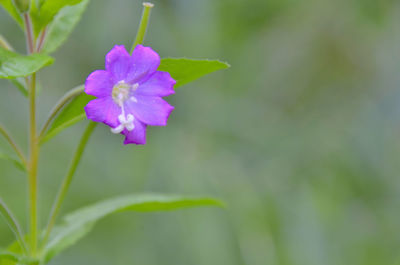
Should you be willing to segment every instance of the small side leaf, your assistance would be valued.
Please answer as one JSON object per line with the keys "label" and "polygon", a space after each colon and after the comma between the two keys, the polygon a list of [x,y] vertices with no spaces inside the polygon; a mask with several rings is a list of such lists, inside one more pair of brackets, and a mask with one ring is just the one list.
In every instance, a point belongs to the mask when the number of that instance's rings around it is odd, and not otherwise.
{"label": "small side leaf", "polygon": [[2,216],[14,234],[15,236],[18,241],[21,248],[26,254],[27,250],[23,236],[23,233],[21,228],[17,220],[4,202],[3,202],[0,197],[0,216]]}
{"label": "small side leaf", "polygon": [[42,52],[47,53],[51,53],[55,51],[67,38],[74,28],[80,19],[88,4],[90,0],[84,0],[80,3],[72,6],[67,6],[62,9],[56,16],[53,21],[49,26],[47,35],[45,43],[43,49],[42,47]]}
{"label": "small side leaf", "polygon": [[89,95],[82,93],[73,99],[64,107],[60,113],[54,120],[49,129],[43,137],[41,143],[45,142],[57,134],[64,129],[80,121],[85,119],[85,115],[84,108],[90,100],[94,99],[95,97]]}
{"label": "small side leaf", "polygon": [[83,1],[81,0],[49,0],[44,2],[43,3],[37,10],[36,10],[32,13],[31,11],[31,14],[34,19],[34,32],[36,36],[37,36],[42,29],[49,24],[60,10],[66,6],[71,5],[75,5]]}
{"label": "small side leaf", "polygon": [[53,63],[53,58],[47,55],[35,53],[30,55],[21,55],[17,53],[10,51],[0,47],[0,78],[4,78],[8,79],[27,76],[38,71],[40,69]]}
{"label": "small side leaf", "polygon": [[15,20],[19,25],[23,30],[24,28],[24,26],[23,21],[18,11],[14,5],[12,1],[13,0],[0,0],[0,4],[10,15],[10,16],[14,18]]}
{"label": "small side leaf", "polygon": [[197,79],[207,74],[220,70],[225,69],[230,67],[230,65],[226,63],[216,60],[199,60],[183,58],[166,58],[161,60],[161,64],[157,70],[169,72],[173,78],[177,81],[175,88],[184,85]]}
{"label": "small side leaf", "polygon": [[[25,259],[23,255],[23,250],[18,240],[12,242],[6,249],[2,250],[5,255],[4,258],[0,258],[0,265],[11,265],[26,264],[22,262]],[[29,240],[29,235],[25,235],[24,238],[27,243]],[[13,257],[9,258],[11,254]],[[14,259],[18,257],[18,260]],[[8,257],[7,259],[7,255],[8,253]],[[28,263],[30,262],[25,262]]]}
{"label": "small side leaf", "polygon": [[99,220],[117,212],[134,211],[142,212],[174,210],[184,208],[203,206],[224,206],[221,202],[215,199],[209,198],[186,197],[174,195],[145,194],[139,195],[130,195],[107,200],[81,209],[66,216],[62,225],[54,229],[49,242],[46,246],[43,255],[42,260],[45,264],[52,258],[68,247],[74,244],[89,232],[95,224]]}
{"label": "small side leaf", "polygon": [[26,265],[33,264],[37,264],[38,262],[38,260],[26,257],[9,251],[3,250],[0,249],[0,265],[22,264],[28,264]]}

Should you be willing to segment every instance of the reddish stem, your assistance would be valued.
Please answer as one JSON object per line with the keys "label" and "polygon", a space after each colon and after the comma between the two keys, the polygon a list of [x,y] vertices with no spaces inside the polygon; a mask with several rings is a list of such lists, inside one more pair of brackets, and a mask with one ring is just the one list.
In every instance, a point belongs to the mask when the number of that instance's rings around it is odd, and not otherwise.
{"label": "reddish stem", "polygon": [[32,26],[29,14],[28,13],[24,13],[24,19],[27,42],[27,48],[29,53],[33,53],[34,51],[34,43],[33,39]]}

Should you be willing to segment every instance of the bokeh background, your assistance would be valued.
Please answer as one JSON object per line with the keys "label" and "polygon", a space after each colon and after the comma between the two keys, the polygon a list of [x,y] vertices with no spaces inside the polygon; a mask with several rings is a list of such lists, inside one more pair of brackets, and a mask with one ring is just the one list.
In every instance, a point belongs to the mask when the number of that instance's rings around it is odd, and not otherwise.
{"label": "bokeh background", "polygon": [[[396,265],[400,264],[400,34],[400,2],[393,0],[162,0],[156,0],[145,45],[150,45],[163,57],[218,58],[231,64],[231,69],[215,73],[179,89],[168,100],[176,107],[166,127],[148,129],[148,144],[144,146],[122,146],[122,137],[112,135],[105,126],[100,126],[92,137],[63,209],[64,213],[108,197],[145,191],[217,196],[228,204],[226,209],[203,208],[163,213],[124,213],[105,219],[83,240],[52,261],[52,265],[74,264],[119,265],[134,264],[237,265]],[[39,112],[41,122],[57,99],[69,89],[82,83],[91,71],[103,68],[105,54],[116,44],[131,45],[140,19],[141,2],[130,0],[93,0],[72,36],[55,55],[56,63],[40,74],[41,90]],[[40,167],[40,200],[41,224],[45,222],[58,186],[64,174],[86,122],[82,122],[63,132],[43,146]],[[27,100],[9,83],[0,80],[1,91],[0,104],[1,120],[26,148]],[[0,161],[0,195],[26,224],[26,180],[24,174],[5,161]],[[2,9],[0,15],[0,31],[20,52],[24,51],[23,33]],[[0,222],[0,245],[7,245],[13,238],[4,223]],[[8,149],[7,143],[0,139],[0,148]]]}

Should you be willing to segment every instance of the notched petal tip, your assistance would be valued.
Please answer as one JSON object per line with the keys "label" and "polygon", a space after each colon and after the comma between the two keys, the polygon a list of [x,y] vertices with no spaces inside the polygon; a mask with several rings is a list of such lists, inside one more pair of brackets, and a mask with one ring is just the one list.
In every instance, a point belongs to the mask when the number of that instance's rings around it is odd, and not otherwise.
{"label": "notched petal tip", "polygon": [[168,72],[158,71],[156,71],[153,75],[149,76],[151,77],[145,81],[146,82],[141,83],[136,92],[138,94],[146,96],[154,96],[163,97],[175,94],[174,86],[176,82],[171,76]]}
{"label": "notched petal tip", "polygon": [[114,82],[116,82],[125,79],[130,69],[131,64],[130,60],[130,56],[126,49],[124,45],[116,45],[107,53],[105,63],[106,70],[111,73],[114,77]]}
{"label": "notched petal tip", "polygon": [[113,87],[112,77],[110,73],[104,70],[97,70],[93,72],[87,77],[84,87],[84,92],[89,95],[92,95],[98,97],[105,97],[110,95]]}
{"label": "notched petal tip", "polygon": [[152,48],[143,46],[139,44],[134,49],[132,53],[131,58],[132,67],[129,72],[126,81],[129,83],[136,83],[141,81],[146,80],[154,73],[155,73],[160,64],[160,57]]}
{"label": "notched petal tip", "polygon": [[95,122],[100,122],[104,123],[109,126],[114,128],[114,127],[118,126],[118,116],[121,112],[119,107],[111,99],[107,98],[99,98],[90,101],[84,108],[87,118]]}
{"label": "notched petal tip", "polygon": [[131,144],[142,145],[146,144],[146,131],[147,125],[135,119],[134,122],[134,129],[131,131],[125,130],[121,133],[126,136],[124,141],[124,145]]}
{"label": "notched petal tip", "polygon": [[133,144],[138,145],[145,145],[146,143],[146,139],[143,140],[143,142],[133,140],[129,140],[126,136],[125,139],[123,143],[125,145]]}
{"label": "notched petal tip", "polygon": [[174,108],[166,101],[159,97],[148,96],[136,95],[137,102],[129,102],[129,104],[126,104],[126,111],[133,114],[137,119],[146,124],[154,126],[166,126],[168,118]]}

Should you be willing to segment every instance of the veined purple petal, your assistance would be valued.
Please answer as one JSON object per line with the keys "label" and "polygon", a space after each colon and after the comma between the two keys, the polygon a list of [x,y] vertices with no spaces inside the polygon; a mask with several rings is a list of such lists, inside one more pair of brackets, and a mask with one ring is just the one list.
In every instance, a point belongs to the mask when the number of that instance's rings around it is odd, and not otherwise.
{"label": "veined purple petal", "polygon": [[138,89],[135,92],[135,94],[147,96],[157,96],[161,97],[168,96],[175,93],[173,87],[176,83],[176,81],[172,78],[168,72],[166,72],[156,71],[149,79],[139,85]]}
{"label": "veined purple petal", "polygon": [[159,97],[144,96],[139,95],[135,96],[135,102],[131,100],[125,102],[126,112],[135,115],[133,116],[146,124],[154,126],[166,126],[168,118],[174,107],[170,105],[164,100]]}
{"label": "veined purple petal", "polygon": [[145,124],[140,121],[136,119],[135,119],[133,123],[135,127],[132,131],[129,131],[125,129],[122,133],[123,134],[126,136],[124,142],[125,146],[127,144],[135,143],[133,144],[144,145],[146,142],[146,124]]}
{"label": "veined purple petal", "polygon": [[104,70],[96,70],[90,74],[86,80],[85,85],[85,93],[89,95],[92,95],[98,97],[105,97],[110,96],[112,92],[113,85],[112,75],[108,72]]}
{"label": "veined purple petal", "polygon": [[153,50],[149,47],[145,47],[139,44],[135,48],[131,56],[131,67],[127,76],[126,81],[129,83],[137,83],[141,81],[141,80],[145,80],[156,71],[160,63],[160,58],[158,54]]}
{"label": "veined purple petal", "polygon": [[89,102],[84,108],[88,119],[97,122],[102,122],[113,128],[119,125],[118,117],[121,112],[121,108],[113,101],[111,97],[109,98],[105,97],[103,98],[95,99]]}
{"label": "veined purple petal", "polygon": [[106,70],[109,71],[114,77],[114,82],[117,82],[125,79],[126,78],[128,73],[131,66],[131,58],[129,54],[126,50],[124,46],[125,45],[115,45],[113,49],[106,55],[106,64],[105,62]]}

